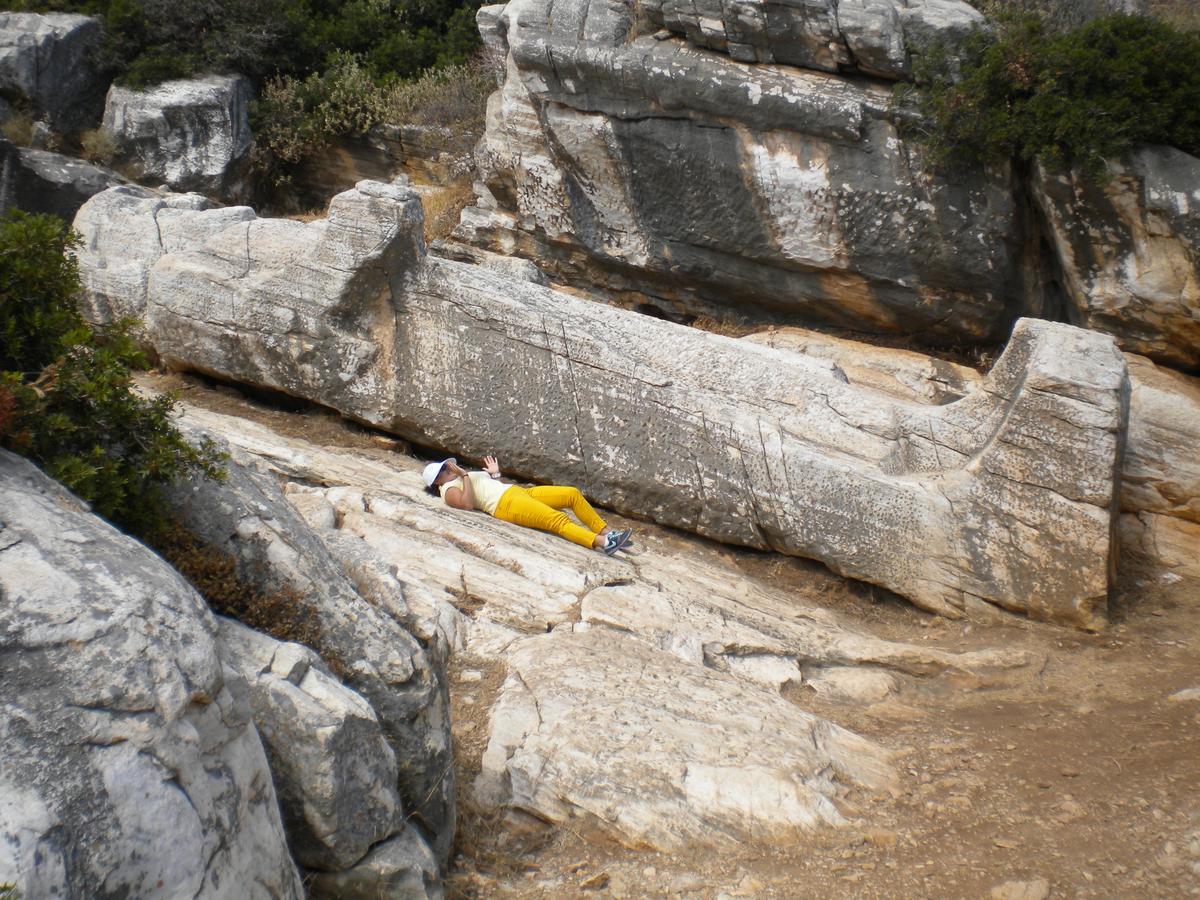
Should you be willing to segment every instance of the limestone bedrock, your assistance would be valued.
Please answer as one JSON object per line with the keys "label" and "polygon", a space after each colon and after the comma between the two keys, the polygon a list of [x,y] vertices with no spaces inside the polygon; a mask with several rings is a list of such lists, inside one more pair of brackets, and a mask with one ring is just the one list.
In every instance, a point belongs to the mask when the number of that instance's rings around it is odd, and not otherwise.
{"label": "limestone bedrock", "polygon": [[0,709],[0,884],[13,883],[22,897],[179,896],[213,898],[302,898],[305,892],[287,849],[271,772],[251,716],[246,683],[238,672],[223,667],[215,645],[216,623],[205,602],[178,573],[147,548],[91,514],[83,504],[25,460],[0,449],[0,495],[4,498],[0,535]]}
{"label": "limestone bedrock", "polygon": [[[419,198],[404,185],[365,182],[333,199],[327,220],[310,223],[250,218],[210,230],[213,211],[172,207],[176,251],[159,245],[153,216],[167,212],[147,192],[117,187],[90,200],[75,219],[86,243],[80,254],[88,305],[144,317],[147,339],[167,363],[284,391],[432,446],[476,456],[493,450],[507,460],[511,471],[544,481],[574,483],[604,505],[727,542],[819,559],[840,573],[887,587],[931,611],[957,617],[982,602],[1092,629],[1105,623],[1119,462],[1127,419],[1128,378],[1125,360],[1111,337],[1062,324],[1022,319],[994,368],[960,399],[938,406],[905,401],[847,381],[833,363],[741,342],[578,298],[470,265],[424,256]],[[184,237],[194,220],[197,240]]]}
{"label": "limestone bedrock", "polygon": [[[502,75],[501,87],[489,100],[485,135],[476,152],[478,203],[464,211],[454,237],[465,243],[534,260],[561,282],[602,286],[617,295],[639,294],[672,315],[752,315],[763,321],[818,321],[865,331],[909,333],[932,339],[1001,339],[1016,315],[1040,310],[1040,293],[1024,288],[1014,249],[1020,242],[1015,177],[1007,167],[959,172],[952,179],[930,167],[919,144],[902,139],[893,115],[891,85],[796,67],[843,68],[849,51],[839,31],[855,19],[900,58],[909,58],[899,19],[941,11],[939,36],[962,35],[982,18],[965,3],[811,2],[793,6],[741,2],[723,23],[669,0],[639,8],[688,38],[646,33],[632,6],[613,0],[513,0],[505,6],[485,6],[477,17],[482,36]],[[758,45],[753,51],[790,65],[746,64],[738,48]]]}

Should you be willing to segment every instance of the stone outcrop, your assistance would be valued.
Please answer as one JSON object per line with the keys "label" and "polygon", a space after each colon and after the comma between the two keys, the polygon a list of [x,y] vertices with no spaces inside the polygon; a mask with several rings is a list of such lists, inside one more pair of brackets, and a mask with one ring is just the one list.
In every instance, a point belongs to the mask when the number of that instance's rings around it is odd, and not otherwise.
{"label": "stone outcrop", "polygon": [[301,898],[304,890],[286,847],[270,770],[250,714],[246,684],[236,672],[223,669],[214,644],[216,624],[205,603],[179,575],[145,547],[90,514],[82,504],[29,463],[0,450],[0,679],[0,883],[12,883],[23,897],[152,896],[169,893],[197,897]]}
{"label": "stone outcrop", "polygon": [[334,678],[313,651],[299,644],[281,642],[226,618],[219,622],[218,647],[226,666],[241,673],[249,685],[254,721],[266,748],[293,857],[308,869],[337,870],[353,867],[375,844],[399,830],[403,806],[397,793],[397,761],[369,704]]}
{"label": "stone outcrop", "polygon": [[17,147],[7,140],[0,139],[0,212],[15,208],[32,213],[50,213],[71,222],[82,205],[93,196],[111,187],[125,183],[126,179],[114,171],[67,156],[42,150]]}
{"label": "stone outcrop", "polygon": [[[744,63],[778,63],[831,72],[856,71],[893,79],[912,78],[911,57],[937,42],[953,50],[954,45],[985,24],[984,16],[962,0],[817,0],[792,7],[756,0],[727,7],[718,2],[681,2],[677,0],[652,0],[639,10],[649,21],[685,38],[690,45],[722,53]],[[562,5],[545,3],[546,10],[557,16]]]}
{"label": "stone outcrop", "polygon": [[469,176],[473,167],[472,151],[481,134],[436,126],[382,124],[373,127],[363,134],[341,136],[321,151],[305,159],[294,176],[292,188],[303,203],[323,207],[333,195],[349,189],[362,180],[389,181],[402,173],[409,175],[423,183],[443,184]]}
{"label": "stone outcrop", "polygon": [[[188,405],[182,412],[183,426],[226,437],[234,449],[289,480],[284,493],[356,582],[393,616],[438,630],[450,651],[508,666],[510,680],[491,712],[492,746],[475,801],[591,829],[635,846],[725,845],[733,834],[781,838],[810,825],[841,821],[861,796],[891,782],[887,752],[803,711],[810,689],[854,715],[960,678],[1007,686],[1036,676],[1042,662],[1034,654],[1003,647],[962,652],[877,638],[856,622],[821,607],[821,597],[743,576],[724,548],[646,528],[639,535],[637,554],[617,560],[484,515],[454,510],[424,493],[419,476],[423,462],[382,448],[345,449],[282,435],[267,426]],[[360,884],[359,896],[398,864],[389,840],[350,871],[315,879],[337,897]],[[744,786],[749,810],[731,793],[712,792],[708,774],[756,765],[754,785]],[[605,777],[573,758],[602,747]],[[688,759],[695,770],[688,795],[681,794],[681,760]],[[545,726],[531,727],[530,704],[536,701],[546,717]],[[594,816],[628,808],[602,825]]]}
{"label": "stone outcrop", "polygon": [[[302,598],[319,629],[319,653],[341,669],[346,684],[369,703],[394,754],[405,815],[427,827],[435,852],[445,860],[455,829],[454,788],[444,674],[441,658],[433,656],[387,611],[387,601],[368,602],[305,521],[286,501],[274,479],[236,456],[227,464],[228,478],[220,484],[200,479],[171,487],[167,501],[181,525],[198,538],[235,559],[240,577],[264,591],[293,590]],[[344,862],[344,855],[335,852],[334,861]],[[195,441],[203,433],[186,431]]]}
{"label": "stone outcrop", "polygon": [[1072,321],[1116,335],[1124,348],[1170,365],[1192,369],[1200,368],[1200,159],[1166,146],[1139,146],[1120,161],[1111,161],[1109,177],[1104,183],[1088,180],[1076,172],[1052,173],[1040,166],[1036,168],[1033,193],[1053,239]]}
{"label": "stone outcrop", "polygon": [[129,167],[139,180],[168,185],[175,190],[239,197],[247,191],[242,182],[252,137],[249,125],[249,108],[252,97],[251,83],[243,77],[210,75],[199,78],[169,81],[142,91],[114,85],[108,92],[102,127],[113,137],[119,149],[119,159]]}
{"label": "stone outcrop", "polygon": [[[957,616],[983,601],[1040,617],[1094,628],[1104,622],[1110,565],[1110,536],[1127,396],[1126,364],[1108,336],[1029,319],[1018,323],[1006,351],[975,391],[948,405],[919,406],[848,384],[831,363],[755,346],[604,306],[455,262],[423,257],[419,203],[403,186],[366,183],[332,201],[328,222],[249,220],[211,236],[200,248],[161,255],[149,270],[146,294],[130,294],[132,312],[143,299],[149,341],[168,363],[285,391],[422,442],[467,453],[499,452],[515,472],[577,484],[599,502],[724,541],[820,559],[839,572],[890,588],[929,610]],[[86,231],[113,199],[103,195],[76,220]],[[144,255],[123,247],[114,263]]]}
{"label": "stone outcrop", "polygon": [[102,35],[101,20],[94,17],[61,13],[48,14],[5,12],[0,14],[0,92],[7,100],[21,100],[29,104],[35,114],[46,116],[54,129],[63,132],[72,132],[94,125],[99,118],[103,102],[103,87],[92,64],[92,54],[98,48]]}
{"label": "stone outcrop", "polygon": [[667,852],[698,844],[785,843],[800,831],[844,821],[835,801],[849,788],[887,790],[896,778],[888,753],[873,742],[805,713],[778,695],[750,689],[734,678],[686,662],[667,652],[645,648],[631,638],[603,628],[525,638],[506,657],[509,675],[493,713],[493,726],[476,791],[484,802],[510,806],[556,824],[567,823],[576,831],[603,835],[629,845]]}
{"label": "stone outcrop", "polygon": [[505,59],[502,87],[489,101],[486,134],[477,151],[479,203],[464,211],[455,237],[467,243],[535,260],[562,282],[602,288],[624,303],[650,303],[672,315],[752,316],[763,321],[813,320],[864,331],[913,333],[929,339],[995,340],[1019,313],[1040,310],[1041,298],[1025,292],[1015,260],[1021,226],[1011,173],[1001,169],[946,176],[926,169],[920,147],[900,139],[893,117],[891,87],[788,66],[748,65],[693,43],[725,41],[731,53],[755,40],[776,57],[788,46],[797,59],[825,55],[827,68],[849,53],[834,21],[849,22],[854,8],[863,42],[878,41],[879,59],[907,53],[895,17],[978,20],[966,4],[864,2],[804,4],[801,8],[748,3],[721,13],[670,2],[656,7],[689,37],[641,34],[630,7],[605,0],[515,0],[480,10],[479,25],[493,55]]}

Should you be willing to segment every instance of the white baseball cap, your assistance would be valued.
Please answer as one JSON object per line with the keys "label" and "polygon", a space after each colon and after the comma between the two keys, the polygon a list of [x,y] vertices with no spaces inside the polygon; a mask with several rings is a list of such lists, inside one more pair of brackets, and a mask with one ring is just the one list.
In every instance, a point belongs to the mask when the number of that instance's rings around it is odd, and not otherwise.
{"label": "white baseball cap", "polygon": [[456,459],[452,457],[440,462],[432,462],[425,466],[422,473],[423,481],[426,487],[431,487],[445,465],[457,463]]}

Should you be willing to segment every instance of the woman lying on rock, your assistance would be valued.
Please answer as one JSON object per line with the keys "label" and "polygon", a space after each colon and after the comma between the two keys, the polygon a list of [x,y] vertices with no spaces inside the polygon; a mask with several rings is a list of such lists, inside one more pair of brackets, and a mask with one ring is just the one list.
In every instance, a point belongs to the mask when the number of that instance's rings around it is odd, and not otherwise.
{"label": "woman lying on rock", "polygon": [[[428,464],[422,472],[427,492],[434,496],[440,495],[449,506],[464,510],[481,510],[499,519],[526,527],[554,533],[581,546],[597,549],[611,555],[630,544],[631,528],[620,531],[609,529],[576,487],[548,485],[526,488],[501,482],[499,467],[495,456],[485,456],[485,471],[465,472],[454,458]],[[576,525],[564,512],[570,508],[584,526]]]}

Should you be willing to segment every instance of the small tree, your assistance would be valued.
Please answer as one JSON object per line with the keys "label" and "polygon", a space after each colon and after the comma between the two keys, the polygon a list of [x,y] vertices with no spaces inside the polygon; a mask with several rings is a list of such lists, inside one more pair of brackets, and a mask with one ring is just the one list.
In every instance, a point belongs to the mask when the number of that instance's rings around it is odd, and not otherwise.
{"label": "small tree", "polygon": [[190,446],[170,421],[176,400],[169,395],[146,399],[133,390],[132,369],[146,364],[131,335],[134,323],[127,319],[99,332],[87,327],[76,307],[80,284],[74,249],[78,240],[61,219],[12,211],[0,221],[0,445],[26,456],[116,524],[143,536],[154,535],[165,523],[160,487],[193,471],[220,478],[222,456],[208,439],[199,447]]}

